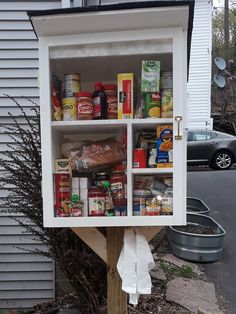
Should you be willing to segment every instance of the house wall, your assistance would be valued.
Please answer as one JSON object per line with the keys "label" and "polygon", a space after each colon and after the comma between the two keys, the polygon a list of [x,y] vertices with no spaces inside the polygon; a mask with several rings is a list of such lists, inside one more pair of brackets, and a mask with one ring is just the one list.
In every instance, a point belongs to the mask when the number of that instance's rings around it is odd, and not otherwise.
{"label": "house wall", "polygon": [[[20,98],[23,96],[27,96],[37,103],[39,102],[38,79],[38,44],[27,15],[26,10],[54,8],[59,8],[61,5],[60,1],[1,1],[0,4],[0,152],[5,151],[11,140],[7,135],[3,134],[3,126],[11,123],[8,114],[10,111],[23,125],[24,123],[14,102],[4,96],[4,93],[14,97],[24,108],[26,112],[30,112],[30,102]],[[4,208],[1,207],[1,201],[7,197],[8,191],[0,189],[0,309],[26,308],[31,307],[38,303],[50,300],[54,297],[54,265],[52,261],[39,255],[25,251],[23,250],[42,249],[42,244],[32,238],[32,235],[23,233],[24,229],[12,218],[25,219],[25,217],[19,216],[12,216],[3,213]],[[5,174],[0,168],[0,176]]]}

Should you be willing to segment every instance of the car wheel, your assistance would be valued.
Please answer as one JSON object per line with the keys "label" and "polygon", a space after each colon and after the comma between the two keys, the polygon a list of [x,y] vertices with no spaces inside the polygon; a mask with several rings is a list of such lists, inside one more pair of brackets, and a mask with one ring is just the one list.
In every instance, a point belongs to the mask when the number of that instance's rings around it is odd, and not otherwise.
{"label": "car wheel", "polygon": [[224,170],[228,169],[232,166],[233,162],[233,160],[232,156],[229,152],[225,151],[221,151],[215,154],[212,165],[212,168],[218,170]]}

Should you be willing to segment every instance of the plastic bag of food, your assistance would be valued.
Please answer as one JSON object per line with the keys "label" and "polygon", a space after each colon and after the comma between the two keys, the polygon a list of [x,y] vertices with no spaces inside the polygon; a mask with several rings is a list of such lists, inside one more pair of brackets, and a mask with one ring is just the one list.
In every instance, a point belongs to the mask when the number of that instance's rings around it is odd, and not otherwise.
{"label": "plastic bag of food", "polygon": [[156,180],[154,180],[150,187],[151,193],[155,196],[161,195],[161,196],[165,193],[165,189],[166,190],[168,186],[164,183],[160,181]]}
{"label": "plastic bag of food", "polygon": [[121,142],[114,138],[110,138],[94,142],[88,142],[83,144],[80,148],[71,150],[67,153],[67,157],[71,164],[72,170],[88,170],[106,165],[110,165],[120,163],[126,159],[126,145],[124,145],[123,138]]}

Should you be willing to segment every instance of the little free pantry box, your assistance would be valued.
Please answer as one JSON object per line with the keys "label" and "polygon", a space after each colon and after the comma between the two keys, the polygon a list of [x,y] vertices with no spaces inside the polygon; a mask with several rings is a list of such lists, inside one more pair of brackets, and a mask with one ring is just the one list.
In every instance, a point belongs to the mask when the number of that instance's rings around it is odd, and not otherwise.
{"label": "little free pantry box", "polygon": [[[39,40],[40,98],[42,155],[42,183],[44,222],[44,226],[49,227],[155,226],[186,224],[186,132],[185,128],[186,110],[186,89],[194,4],[192,1],[152,1],[146,2],[128,3],[81,8],[74,8],[28,12],[33,26]],[[55,160],[63,158],[61,148],[65,140],[83,140],[97,141],[111,136],[116,137],[123,130],[126,135],[126,143],[127,184],[126,189],[127,207],[126,216],[78,217],[57,217],[54,206],[55,200],[54,182],[53,175],[55,171]],[[98,81],[116,85],[117,73],[133,73],[138,83],[134,91],[134,98],[139,100],[142,60],[151,60],[160,61],[161,72],[173,72],[173,117],[138,118],[126,119],[113,119],[62,121],[54,121],[51,100],[51,77],[55,74],[61,81],[66,73],[79,73],[81,80],[81,90],[93,90],[94,81]],[[137,139],[144,130],[155,130],[160,126],[171,125],[173,129],[173,149],[171,153],[172,165],[164,167],[140,168],[133,168],[133,153],[137,143]],[[171,181],[173,208],[169,215],[162,214],[151,216],[134,214],[134,204],[138,197],[134,193],[136,181],[140,179],[150,181],[154,180],[162,182]],[[135,106],[141,102],[137,100]]]}

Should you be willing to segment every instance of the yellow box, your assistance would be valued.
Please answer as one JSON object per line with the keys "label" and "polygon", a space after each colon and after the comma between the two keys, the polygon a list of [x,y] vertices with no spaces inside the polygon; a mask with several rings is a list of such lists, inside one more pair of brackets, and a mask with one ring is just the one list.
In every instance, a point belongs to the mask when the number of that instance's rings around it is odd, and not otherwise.
{"label": "yellow box", "polygon": [[161,125],[157,126],[157,146],[156,144],[157,150],[157,157],[156,155],[157,168],[165,168],[172,167],[173,165],[173,125],[171,124],[167,124],[165,125]]}
{"label": "yellow box", "polygon": [[132,73],[120,73],[122,74],[118,74],[117,78],[118,88],[118,119],[132,119],[133,117],[133,92],[134,78],[134,74]]}

